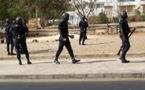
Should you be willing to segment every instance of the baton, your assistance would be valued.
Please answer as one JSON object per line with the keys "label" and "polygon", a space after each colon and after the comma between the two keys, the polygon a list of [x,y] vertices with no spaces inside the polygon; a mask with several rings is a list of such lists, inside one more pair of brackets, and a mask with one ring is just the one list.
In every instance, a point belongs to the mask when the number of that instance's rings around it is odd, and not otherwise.
{"label": "baton", "polygon": [[[136,29],[137,28],[133,28],[133,29],[128,36],[129,39],[135,31]],[[122,46],[121,46],[117,54],[119,56],[121,52],[122,48]]]}

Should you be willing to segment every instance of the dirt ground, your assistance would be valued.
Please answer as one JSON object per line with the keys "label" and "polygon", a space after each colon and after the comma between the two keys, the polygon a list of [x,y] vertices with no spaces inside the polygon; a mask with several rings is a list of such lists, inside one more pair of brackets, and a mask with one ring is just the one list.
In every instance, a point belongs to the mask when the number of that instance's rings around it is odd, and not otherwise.
{"label": "dirt ground", "polygon": [[[121,43],[120,39],[118,35],[88,35],[88,40],[86,40],[86,45],[84,46],[80,46],[78,43],[79,36],[77,35],[75,35],[75,39],[72,39],[71,42],[73,49],[74,53],[78,58],[93,57],[99,57],[97,58],[104,57],[112,57],[116,56],[116,54],[121,44]],[[54,59],[54,57],[58,47],[58,40],[57,42],[58,36],[50,36],[48,37],[30,38],[27,39],[28,47],[30,53],[30,57],[35,59],[36,58],[45,58]],[[128,53],[128,55],[142,56],[145,56],[145,33],[134,33],[130,40],[131,44],[131,47]],[[6,50],[6,44],[0,44],[0,60],[16,59],[16,56],[8,56]],[[61,55],[62,59],[63,57],[68,58],[69,56],[66,50],[67,49],[64,49]]]}

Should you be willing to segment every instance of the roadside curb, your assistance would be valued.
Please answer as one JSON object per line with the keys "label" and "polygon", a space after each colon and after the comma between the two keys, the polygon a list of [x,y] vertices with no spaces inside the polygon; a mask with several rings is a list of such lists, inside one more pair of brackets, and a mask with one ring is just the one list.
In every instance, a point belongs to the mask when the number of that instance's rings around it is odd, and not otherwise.
{"label": "roadside curb", "polygon": [[[106,58],[119,57],[117,55],[113,54],[96,54],[92,55],[75,55],[76,57],[81,58]],[[51,55],[53,56],[32,56],[29,58],[34,59],[43,59],[41,58],[45,59],[49,59],[47,58],[52,59],[54,59],[55,56]],[[132,53],[127,55],[130,57],[144,57],[145,53]],[[14,60],[17,58],[14,56],[12,57],[4,57],[0,58],[0,60]],[[61,55],[60,58],[63,59],[70,58],[69,55]]]}
{"label": "roadside curb", "polygon": [[0,80],[7,80],[11,79],[16,80],[28,80],[26,79],[31,80],[40,80],[38,79],[43,80],[48,80],[46,79],[50,80],[49,79],[53,80],[58,79],[67,79],[65,80],[69,79],[67,80],[72,79],[131,79],[129,78],[138,79],[145,79],[145,73],[104,73],[100,74],[64,74],[48,75],[0,75]]}

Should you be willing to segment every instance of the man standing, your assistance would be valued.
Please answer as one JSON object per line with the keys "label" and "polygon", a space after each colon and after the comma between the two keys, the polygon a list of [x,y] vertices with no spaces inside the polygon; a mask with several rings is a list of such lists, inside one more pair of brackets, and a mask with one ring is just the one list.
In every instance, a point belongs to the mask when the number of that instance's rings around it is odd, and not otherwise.
{"label": "man standing", "polygon": [[[12,23],[10,19],[6,19],[6,23],[5,22],[6,44],[8,45],[6,47],[7,47],[7,53],[8,53],[8,55],[14,55],[14,53],[13,53],[14,43],[13,44],[12,31],[11,30],[12,30]],[[10,49],[12,49],[10,50]],[[10,48],[11,47],[11,48]]]}
{"label": "man standing", "polygon": [[120,33],[120,37],[122,41],[122,53],[120,57],[120,59],[122,62],[123,63],[128,63],[131,62],[126,60],[126,55],[130,47],[130,44],[128,35],[130,32],[130,30],[127,19],[128,17],[127,12],[125,11],[123,11],[121,17],[121,19],[119,23]]}
{"label": "man standing", "polygon": [[17,55],[17,59],[19,60],[19,64],[22,65],[21,56],[22,52],[21,54],[22,50],[23,52],[26,56],[27,60],[27,64],[32,64],[29,59],[29,55],[26,42],[26,33],[28,33],[28,29],[26,25],[24,23],[22,17],[17,17],[14,25],[13,26],[13,30],[12,31],[13,33],[15,46]]}
{"label": "man standing", "polygon": [[79,24],[80,30],[80,36],[79,41],[79,45],[85,45],[85,43],[84,43],[86,39],[86,35],[87,31],[88,23],[86,20],[86,18],[87,17],[83,16]]}
{"label": "man standing", "polygon": [[68,26],[69,14],[68,13],[64,13],[62,16],[62,20],[60,22],[58,27],[60,35],[59,40],[59,46],[56,54],[55,61],[53,61],[57,64],[60,64],[59,60],[58,62],[59,55],[60,55],[62,51],[64,46],[65,46],[68,51],[70,56],[71,56],[72,62],[74,64],[79,62],[81,60],[76,60],[74,56],[74,55],[70,42],[69,37],[71,37],[69,34],[68,30]]}

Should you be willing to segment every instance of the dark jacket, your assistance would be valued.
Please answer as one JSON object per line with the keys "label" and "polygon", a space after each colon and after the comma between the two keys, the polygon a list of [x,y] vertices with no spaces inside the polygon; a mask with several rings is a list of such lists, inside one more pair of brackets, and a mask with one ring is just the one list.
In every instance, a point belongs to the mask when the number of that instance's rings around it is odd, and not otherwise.
{"label": "dark jacket", "polygon": [[88,26],[88,22],[84,20],[81,20],[79,23],[80,30],[81,32],[85,32],[86,31]]}
{"label": "dark jacket", "polygon": [[128,26],[128,21],[125,19],[121,19],[119,23],[120,35],[124,37],[128,37],[128,35],[130,31],[129,24]]}
{"label": "dark jacket", "polygon": [[60,22],[58,27],[60,35],[60,39],[68,38],[69,33],[68,30],[68,22],[64,20],[60,21]]}
{"label": "dark jacket", "polygon": [[12,24],[10,24],[6,23],[5,26],[6,39],[12,40]]}
{"label": "dark jacket", "polygon": [[28,33],[29,32],[27,26],[18,24],[14,24],[12,28],[12,32],[15,39],[21,38],[25,38],[26,37],[26,33]]}

